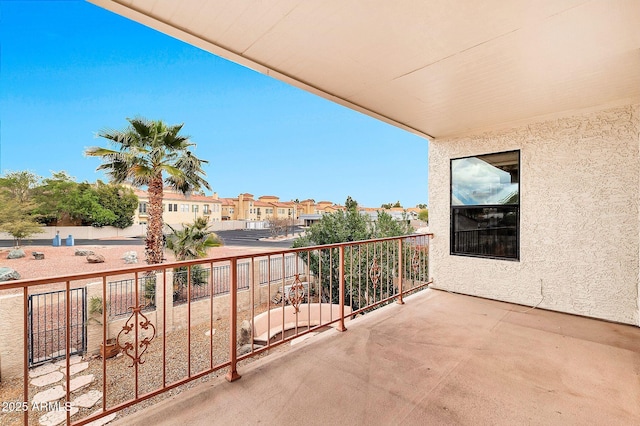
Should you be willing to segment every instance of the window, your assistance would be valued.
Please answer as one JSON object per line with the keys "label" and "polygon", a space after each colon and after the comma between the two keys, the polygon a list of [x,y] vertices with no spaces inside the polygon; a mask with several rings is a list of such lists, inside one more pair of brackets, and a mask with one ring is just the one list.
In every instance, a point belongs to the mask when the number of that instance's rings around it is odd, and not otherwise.
{"label": "window", "polygon": [[189,205],[187,204],[181,204],[181,210],[179,211],[184,212],[189,212]]}
{"label": "window", "polygon": [[199,206],[197,205],[192,205],[192,212],[194,213],[198,213],[199,209]]}
{"label": "window", "polygon": [[203,208],[203,212],[204,214],[208,214],[210,213],[209,206],[208,204],[205,204]]}
{"label": "window", "polygon": [[176,212],[178,211],[177,204],[171,204],[171,203],[167,206],[169,206],[169,210],[167,211],[172,212]]}
{"label": "window", "polygon": [[139,213],[144,214],[148,213],[147,212],[147,204],[146,202],[143,202],[139,203]]}
{"label": "window", "polygon": [[482,257],[519,260],[519,234],[520,200],[519,192],[520,151],[506,152],[451,160],[451,254]]}

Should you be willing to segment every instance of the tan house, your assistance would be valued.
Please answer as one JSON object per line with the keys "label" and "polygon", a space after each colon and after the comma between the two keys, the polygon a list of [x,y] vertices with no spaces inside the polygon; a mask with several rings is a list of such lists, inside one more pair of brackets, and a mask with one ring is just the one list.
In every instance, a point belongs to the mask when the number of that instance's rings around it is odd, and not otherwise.
{"label": "tan house", "polygon": [[237,209],[236,208],[236,204],[232,198],[219,198],[221,205],[221,219],[225,221],[232,220],[236,220],[237,218],[236,213]]}
{"label": "tan house", "polygon": [[283,219],[298,219],[298,209],[296,203],[292,202],[280,202],[279,197],[270,195],[266,195],[264,196],[260,196],[256,202],[256,205],[258,209],[258,216],[257,220],[266,220],[270,218]]}
{"label": "tan house", "polygon": [[306,199],[306,200],[300,201],[297,206],[298,210],[298,216],[302,214],[308,215],[313,214],[318,214],[317,206],[314,199]]}
{"label": "tan house", "polygon": [[[191,223],[198,217],[203,217],[207,218],[209,222],[218,222],[222,220],[222,203],[218,200],[209,196],[194,194],[187,196],[165,187],[163,201],[163,222],[170,225],[177,225],[185,223]],[[148,206],[149,198],[147,192],[137,189],[133,192],[138,196],[139,204],[134,217],[134,224],[139,224],[146,225],[148,220]]]}

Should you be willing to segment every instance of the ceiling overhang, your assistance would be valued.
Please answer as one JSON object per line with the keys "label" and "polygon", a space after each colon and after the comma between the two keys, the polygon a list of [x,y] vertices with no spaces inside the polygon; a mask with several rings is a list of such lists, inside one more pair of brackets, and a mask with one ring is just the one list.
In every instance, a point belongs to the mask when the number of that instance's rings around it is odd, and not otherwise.
{"label": "ceiling overhang", "polygon": [[640,2],[635,0],[484,0],[445,0],[364,2],[339,0],[309,1],[305,0],[255,1],[229,0],[89,0],[93,3],[210,52],[335,102],[428,138],[445,137],[548,115],[624,102],[640,103]]}

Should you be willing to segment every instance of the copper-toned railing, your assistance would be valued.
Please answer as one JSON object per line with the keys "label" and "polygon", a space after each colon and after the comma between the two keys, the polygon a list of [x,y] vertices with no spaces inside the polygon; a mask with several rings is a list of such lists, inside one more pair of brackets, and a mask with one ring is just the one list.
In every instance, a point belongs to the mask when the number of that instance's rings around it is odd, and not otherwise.
{"label": "copper-toned railing", "polygon": [[[186,383],[211,374],[225,374],[228,381],[239,380],[238,361],[247,359],[309,333],[319,332],[330,326],[345,332],[350,320],[388,303],[403,303],[403,297],[429,285],[428,257],[430,234],[416,235],[284,250],[275,252],[142,266],[91,273],[0,283],[0,387],[22,388],[21,393],[10,394],[2,409],[3,424],[38,424],[39,417],[59,415],[69,424],[81,425],[127,409]],[[62,360],[32,368],[35,349],[31,325],[34,320],[45,325],[54,321],[38,310],[30,309],[30,296],[55,290],[63,291],[64,324],[50,324],[52,328],[65,330],[61,346],[56,353],[55,342],[45,342],[45,354]],[[110,316],[111,294],[108,283],[123,280],[145,284],[131,286],[134,293],[126,316]],[[47,388],[36,386],[30,379],[45,371],[61,371],[65,377],[48,387],[62,386],[63,392],[46,400],[41,392]],[[87,387],[101,394],[98,403],[90,408],[78,404],[77,378],[88,381]],[[91,307],[82,334],[71,330],[72,313]],[[88,302],[72,307],[71,291],[85,287]],[[206,283],[191,272],[194,267],[210,271],[229,267],[227,275],[206,273]],[[64,355],[82,351],[88,364],[76,364],[77,358]],[[227,282],[219,283],[221,275]],[[209,286],[205,290],[195,286]]]}

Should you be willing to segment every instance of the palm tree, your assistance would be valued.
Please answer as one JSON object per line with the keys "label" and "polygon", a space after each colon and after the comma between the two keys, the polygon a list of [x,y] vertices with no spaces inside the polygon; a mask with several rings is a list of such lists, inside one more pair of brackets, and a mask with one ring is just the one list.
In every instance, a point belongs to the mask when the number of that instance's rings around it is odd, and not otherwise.
{"label": "palm tree", "polygon": [[[218,236],[210,229],[206,218],[199,217],[195,220],[193,224],[189,225],[184,225],[180,231],[168,225],[171,231],[166,240],[166,247],[174,253],[176,260],[181,261],[202,258],[206,256],[208,248],[221,246],[222,243]],[[185,267],[181,267],[174,269],[173,281],[174,293],[174,301],[177,301],[183,297],[188,281],[187,273],[189,273],[192,285],[199,286],[206,285],[208,280],[206,271],[199,265],[195,265],[190,268]]]}
{"label": "palm tree", "polygon": [[205,174],[201,166],[208,162],[194,156],[190,149],[194,145],[187,136],[178,135],[184,124],[168,125],[161,121],[150,121],[142,118],[126,119],[131,125],[123,131],[107,130],[100,132],[98,136],[108,139],[117,149],[95,147],[87,148],[85,155],[101,157],[103,162],[97,169],[105,171],[114,183],[129,183],[136,187],[147,186],[149,197],[148,213],[149,217],[146,240],[146,259],[148,264],[157,264],[163,261],[163,228],[162,207],[164,183],[186,195],[204,188],[211,189],[204,178]]}
{"label": "palm tree", "polygon": [[166,243],[167,248],[173,252],[177,261],[189,260],[201,258],[206,256],[208,248],[221,246],[222,243],[216,234],[208,227],[207,218],[199,217],[190,225],[183,225],[182,230],[177,230],[167,224],[171,231],[167,238]]}

